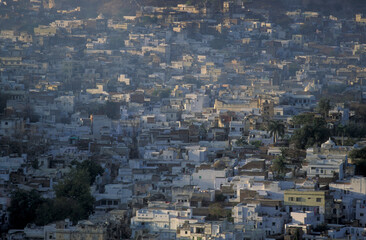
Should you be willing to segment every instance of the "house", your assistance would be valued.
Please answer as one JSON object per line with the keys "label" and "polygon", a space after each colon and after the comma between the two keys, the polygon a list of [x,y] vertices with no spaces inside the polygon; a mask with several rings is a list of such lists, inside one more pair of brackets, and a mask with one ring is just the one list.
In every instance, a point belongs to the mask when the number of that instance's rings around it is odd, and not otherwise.
{"label": "house", "polygon": [[302,189],[298,189],[296,190],[293,189],[289,190],[285,190],[284,195],[284,203],[287,212],[306,211],[310,211],[318,213],[324,215],[325,220],[330,218],[332,213],[332,205],[333,199],[330,195],[328,191],[317,191]]}
{"label": "house", "polygon": [[274,137],[270,135],[270,133],[266,131],[258,130],[250,130],[249,133],[248,139],[248,143],[259,142],[260,142],[265,145],[270,145],[274,143]]}
{"label": "house", "polygon": [[192,175],[192,184],[195,185],[201,189],[220,189],[220,186],[224,180],[232,174],[230,169],[226,168],[224,163],[220,160],[215,163],[213,167],[209,166],[211,165],[206,165],[202,164],[201,166],[197,167],[195,172]]}
{"label": "house", "polygon": [[259,229],[263,231],[267,236],[272,235],[281,234],[284,230],[284,226],[286,219],[286,214],[282,213],[280,208],[278,206],[274,207],[272,211],[266,208],[262,207],[261,203],[240,203],[232,209],[233,213],[234,223],[239,224],[243,224],[247,226],[252,226],[253,229]]}
{"label": "house", "polygon": [[152,233],[158,233],[162,234],[160,239],[170,239],[175,238],[176,234],[176,229],[183,226],[186,221],[193,223],[198,222],[198,219],[192,218],[192,209],[183,210],[167,209],[162,209],[144,208],[138,210],[135,215],[131,220],[132,237],[138,236],[139,232],[144,229]]}
{"label": "house", "polygon": [[334,142],[330,139],[323,143],[320,148],[313,148],[307,149],[306,162],[302,167],[303,170],[306,171],[308,177],[313,177],[332,178],[336,177],[341,180],[345,177],[345,171],[347,164],[347,152],[350,150],[346,147],[340,147],[336,146]]}
{"label": "house", "polygon": [[105,135],[109,136],[110,132],[111,134],[111,129],[112,125],[111,124],[111,120],[105,115],[93,115],[91,116],[92,126],[92,133],[95,139],[101,139],[102,136]]}

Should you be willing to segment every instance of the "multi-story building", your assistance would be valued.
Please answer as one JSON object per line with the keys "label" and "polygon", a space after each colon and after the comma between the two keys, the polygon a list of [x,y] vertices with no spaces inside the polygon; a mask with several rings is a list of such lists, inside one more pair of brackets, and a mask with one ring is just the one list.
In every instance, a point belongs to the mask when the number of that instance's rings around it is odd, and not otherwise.
{"label": "multi-story building", "polygon": [[319,191],[296,189],[298,190],[293,189],[289,190],[285,190],[284,195],[284,203],[287,212],[301,211],[305,212],[306,211],[311,211],[316,213],[323,214],[325,219],[330,219],[332,212],[332,207],[333,199],[330,195],[328,191]]}

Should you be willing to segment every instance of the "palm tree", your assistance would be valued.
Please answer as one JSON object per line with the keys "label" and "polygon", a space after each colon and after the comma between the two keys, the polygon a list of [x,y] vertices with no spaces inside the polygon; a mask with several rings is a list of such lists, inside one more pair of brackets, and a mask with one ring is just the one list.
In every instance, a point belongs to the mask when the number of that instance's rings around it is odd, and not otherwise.
{"label": "palm tree", "polygon": [[273,160],[271,168],[274,173],[276,173],[276,177],[280,177],[284,175],[286,171],[286,159],[283,155],[279,155],[281,156],[278,156]]}
{"label": "palm tree", "polygon": [[275,121],[273,120],[269,122],[268,128],[271,137],[274,136],[274,143],[276,143],[278,138],[279,137],[283,137],[285,133],[285,127],[283,123],[279,121]]}

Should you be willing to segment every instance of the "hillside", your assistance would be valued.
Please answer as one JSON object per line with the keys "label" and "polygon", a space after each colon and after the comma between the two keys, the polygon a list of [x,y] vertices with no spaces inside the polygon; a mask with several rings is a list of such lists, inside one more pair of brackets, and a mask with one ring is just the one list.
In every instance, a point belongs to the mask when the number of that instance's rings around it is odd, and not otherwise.
{"label": "hillside", "polygon": [[[346,0],[348,1],[340,0],[263,0],[257,1],[247,0],[243,0],[245,5],[250,8],[259,8],[268,10],[270,14],[281,13],[289,10],[300,9],[307,11],[317,11],[327,15],[330,14],[341,17],[348,17],[352,16],[356,13],[365,12],[366,8],[365,0]],[[91,16],[101,13],[109,17],[115,16],[115,17],[134,14],[142,6],[155,6],[159,7],[168,6],[175,6],[179,4],[188,2],[195,5],[197,4],[202,5],[203,1],[210,5],[217,5],[221,0],[160,0],[81,0],[77,1],[71,0],[60,0],[56,2],[58,8],[66,8],[80,6]]]}

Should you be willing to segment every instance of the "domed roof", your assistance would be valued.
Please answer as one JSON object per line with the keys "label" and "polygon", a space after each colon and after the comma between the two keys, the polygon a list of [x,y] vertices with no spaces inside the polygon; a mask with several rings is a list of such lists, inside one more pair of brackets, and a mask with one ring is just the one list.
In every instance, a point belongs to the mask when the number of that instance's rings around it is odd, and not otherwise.
{"label": "domed roof", "polygon": [[104,15],[101,13],[100,13],[97,18],[98,19],[105,19]]}
{"label": "domed roof", "polygon": [[334,148],[336,144],[331,140],[331,138],[328,139],[328,140],[321,145],[321,148],[327,149]]}
{"label": "domed roof", "polygon": [[217,160],[213,165],[214,168],[217,169],[224,169],[226,166],[225,162],[221,159],[219,160]]}

